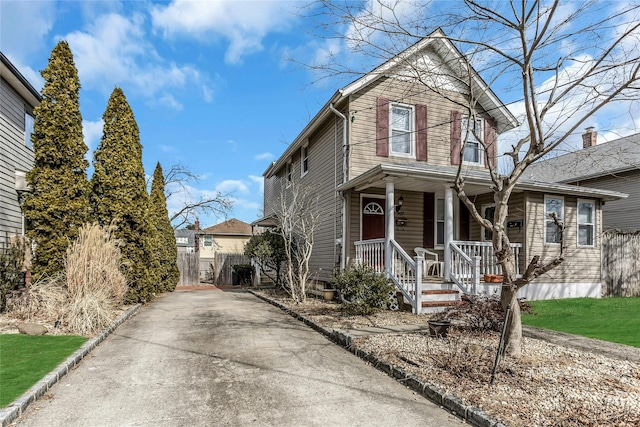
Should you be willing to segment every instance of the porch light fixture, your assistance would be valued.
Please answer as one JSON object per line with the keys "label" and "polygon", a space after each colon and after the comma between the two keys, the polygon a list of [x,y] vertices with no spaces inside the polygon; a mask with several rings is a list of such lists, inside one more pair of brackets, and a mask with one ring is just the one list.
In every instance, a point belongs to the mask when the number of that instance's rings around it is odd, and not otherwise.
{"label": "porch light fixture", "polygon": [[398,200],[398,204],[395,207],[396,212],[399,213],[404,203],[404,199],[403,196],[400,196]]}

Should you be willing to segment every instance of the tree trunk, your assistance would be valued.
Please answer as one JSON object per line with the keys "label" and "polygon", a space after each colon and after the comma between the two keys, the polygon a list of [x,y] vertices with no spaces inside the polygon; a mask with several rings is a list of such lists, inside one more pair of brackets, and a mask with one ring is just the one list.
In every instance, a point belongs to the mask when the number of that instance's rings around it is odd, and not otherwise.
{"label": "tree trunk", "polygon": [[521,316],[520,309],[517,298],[518,287],[516,284],[516,260],[510,247],[506,246],[498,258],[503,270],[504,277],[501,292],[501,303],[504,313],[510,303],[511,309],[509,319],[507,319],[507,326],[505,338],[505,344],[503,348],[503,354],[516,358],[521,356],[522,333]]}

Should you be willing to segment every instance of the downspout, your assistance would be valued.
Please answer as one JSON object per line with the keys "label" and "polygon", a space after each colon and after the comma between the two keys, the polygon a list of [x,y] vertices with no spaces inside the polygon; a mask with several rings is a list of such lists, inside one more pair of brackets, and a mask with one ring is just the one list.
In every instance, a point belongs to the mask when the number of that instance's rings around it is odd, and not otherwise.
{"label": "downspout", "polygon": [[[342,183],[346,183],[348,179],[347,166],[347,132],[348,120],[346,116],[336,109],[332,102],[329,106],[330,110],[340,117],[343,121],[343,142],[342,146],[343,162],[343,176]],[[341,247],[341,254],[340,269],[344,270],[346,266],[346,244],[347,222],[347,201],[343,191],[340,195],[342,202],[342,226]]]}

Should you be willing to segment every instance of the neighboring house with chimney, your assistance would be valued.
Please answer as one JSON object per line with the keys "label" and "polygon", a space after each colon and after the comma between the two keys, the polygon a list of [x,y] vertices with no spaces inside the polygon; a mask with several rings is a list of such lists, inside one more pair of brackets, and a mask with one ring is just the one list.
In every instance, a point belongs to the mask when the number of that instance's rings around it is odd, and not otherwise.
{"label": "neighboring house with chimney", "polygon": [[[364,76],[336,91],[278,159],[264,171],[264,217],[252,224],[266,227],[278,224],[278,199],[291,197],[292,186],[312,188],[317,198],[321,221],[316,230],[310,265],[318,281],[330,281],[333,272],[357,263],[366,263],[379,272],[387,274],[416,313],[453,304],[464,293],[498,293],[500,285],[483,282],[484,274],[501,273],[493,254],[490,231],[475,223],[451,187],[460,166],[464,175],[466,192],[483,216],[492,220],[494,211],[493,184],[487,171],[487,162],[496,163],[499,135],[518,126],[516,119],[469,64],[440,29]],[[549,216],[555,212],[566,224],[565,241],[571,255],[560,266],[541,276],[520,291],[519,296],[538,299],[601,295],[600,246],[594,238],[601,232],[601,205],[626,196],[620,192],[521,178],[515,187],[509,203],[509,215],[505,225],[522,273],[533,256],[554,257],[560,254],[560,232]],[[470,92],[479,94],[475,120],[470,120],[463,109]],[[577,211],[588,212],[590,221],[582,223]],[[467,126],[476,130],[463,146]],[[427,261],[418,264],[414,256],[421,253]],[[578,229],[587,231],[579,236]]]}
{"label": "neighboring house with chimney", "polygon": [[602,207],[603,225],[603,230],[612,229],[618,229],[628,231],[640,230],[640,133],[610,141],[597,144],[597,132],[591,127],[583,135],[583,149],[534,163],[527,170],[526,174],[529,178],[543,180],[572,185],[588,187],[611,191],[616,191],[628,194],[628,198],[604,202]]}
{"label": "neighboring house with chimney", "polygon": [[237,219],[233,218],[216,225],[201,230],[200,239],[200,245],[201,257],[206,258],[214,257],[216,253],[225,253],[242,254],[244,251],[244,247],[252,235],[252,225]]}
{"label": "neighboring house with chimney", "polygon": [[188,229],[181,229],[177,230],[174,230],[174,235],[176,239],[176,243],[178,251],[178,253],[192,253],[196,252],[196,246],[195,231]]}
{"label": "neighboring house with chimney", "polygon": [[41,96],[19,71],[15,67],[1,51],[0,53],[0,244],[10,237],[25,234],[24,218],[21,207],[21,200],[27,189],[26,174],[33,166],[34,158],[33,145],[31,139],[34,122],[33,109],[41,103]]}

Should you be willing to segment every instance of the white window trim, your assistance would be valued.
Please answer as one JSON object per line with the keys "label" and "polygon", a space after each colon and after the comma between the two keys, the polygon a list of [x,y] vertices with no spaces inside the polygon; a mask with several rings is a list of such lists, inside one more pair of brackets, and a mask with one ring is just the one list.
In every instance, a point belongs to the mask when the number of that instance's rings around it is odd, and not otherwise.
{"label": "white window trim", "polygon": [[[546,201],[549,199],[558,199],[562,201],[562,214],[560,220],[564,222],[565,220],[565,200],[563,196],[557,196],[545,195],[544,197],[543,216],[544,214],[543,223],[543,238],[544,246],[560,246],[562,243],[551,242],[547,242],[546,237],[546,230],[547,222],[553,222],[553,220],[547,216],[546,205],[547,207]],[[566,222],[565,224],[565,232],[566,230]]]}
{"label": "white window trim", "polygon": [[[592,248],[597,247],[597,232],[596,234],[597,226],[597,215],[596,204],[595,200],[589,199],[577,199],[576,208],[576,243],[577,247],[588,247]],[[579,236],[580,226],[581,224],[586,225],[592,225],[593,229],[593,244],[587,245],[580,244]],[[592,207],[592,215],[593,223],[579,223],[579,203],[591,203]]]}
{"label": "white window trim", "polygon": [[[304,177],[309,171],[309,167],[308,163],[309,159],[309,143],[306,144],[301,147],[300,155],[301,161],[301,177]],[[306,168],[305,166],[305,159],[307,163]],[[305,155],[305,149],[306,151],[306,158]]]}
{"label": "white window trim", "polygon": [[359,221],[360,225],[360,229],[359,240],[362,240],[363,232],[362,226],[363,222],[363,211],[365,206],[363,204],[363,199],[365,198],[369,198],[382,199],[386,201],[386,197],[385,195],[373,194],[367,194],[361,193],[360,196],[360,200],[359,215],[360,219]]}
{"label": "white window trim", "polygon": [[[389,102],[389,155],[395,157],[411,158],[415,159],[416,155],[415,138],[415,106],[413,105],[394,102]],[[410,126],[409,135],[410,153],[397,152],[393,151],[393,111],[393,107],[398,107],[408,109],[410,110]]]}
{"label": "white window trim", "polygon": [[[462,115],[461,137],[461,141],[464,146],[464,148],[461,153],[461,160],[464,165],[484,166],[484,162],[485,154],[483,146],[485,128],[486,124],[484,118],[479,117],[474,120],[480,121],[482,129],[480,133],[480,140],[477,140],[478,146],[479,162],[472,162],[464,160],[464,149],[466,149],[466,143],[465,139],[467,124],[469,121],[469,115]],[[474,143],[476,141],[475,137],[472,132],[469,132],[469,137],[473,139]]]}

